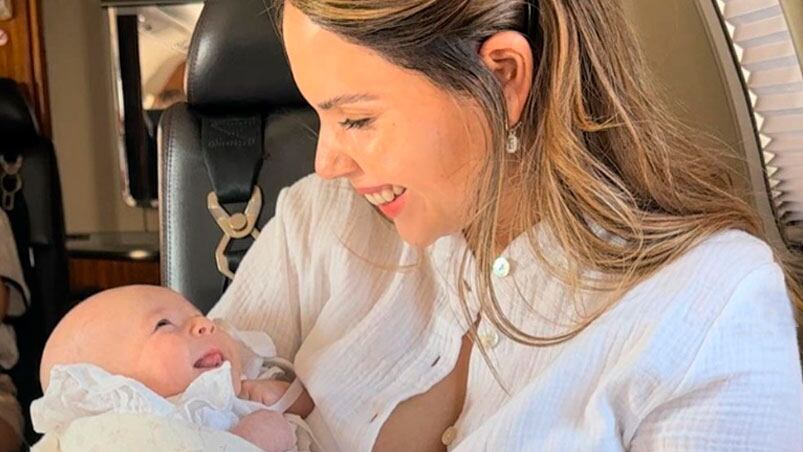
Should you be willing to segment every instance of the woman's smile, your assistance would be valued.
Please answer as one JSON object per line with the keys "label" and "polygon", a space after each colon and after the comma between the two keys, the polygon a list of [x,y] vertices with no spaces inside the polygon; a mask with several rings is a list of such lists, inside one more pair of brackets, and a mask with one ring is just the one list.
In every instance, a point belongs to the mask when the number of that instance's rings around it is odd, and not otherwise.
{"label": "woman's smile", "polygon": [[364,188],[357,188],[357,192],[364,196],[371,204],[375,206],[386,216],[391,219],[398,217],[406,203],[406,188],[398,185],[385,185],[376,187]]}

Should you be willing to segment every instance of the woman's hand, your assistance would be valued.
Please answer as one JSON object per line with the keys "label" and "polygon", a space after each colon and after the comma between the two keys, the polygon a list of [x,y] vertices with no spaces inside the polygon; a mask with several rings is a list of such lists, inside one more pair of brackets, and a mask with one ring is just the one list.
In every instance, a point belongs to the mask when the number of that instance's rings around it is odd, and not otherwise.
{"label": "woman's hand", "polygon": [[[290,383],[278,380],[243,380],[239,397],[245,399],[261,403],[266,406],[270,406],[276,403],[288,390]],[[305,389],[293,404],[287,411],[287,413],[298,415],[304,418],[309,415],[314,407],[314,403]]]}
{"label": "woman's hand", "polygon": [[282,414],[277,413],[266,410],[260,410],[243,417],[237,425],[230,430],[231,433],[240,437],[253,444],[266,452],[284,452],[294,448],[296,441],[296,437],[292,427]]}

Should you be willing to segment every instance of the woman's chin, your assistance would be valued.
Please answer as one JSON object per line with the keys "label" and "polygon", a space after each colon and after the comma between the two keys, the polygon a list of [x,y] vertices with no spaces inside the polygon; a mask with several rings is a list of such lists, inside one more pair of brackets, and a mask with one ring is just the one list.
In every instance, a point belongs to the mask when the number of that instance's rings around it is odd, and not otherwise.
{"label": "woman's chin", "polygon": [[444,234],[437,234],[420,227],[411,227],[402,223],[397,222],[396,225],[397,230],[402,240],[410,246],[421,248],[426,248],[440,238]]}

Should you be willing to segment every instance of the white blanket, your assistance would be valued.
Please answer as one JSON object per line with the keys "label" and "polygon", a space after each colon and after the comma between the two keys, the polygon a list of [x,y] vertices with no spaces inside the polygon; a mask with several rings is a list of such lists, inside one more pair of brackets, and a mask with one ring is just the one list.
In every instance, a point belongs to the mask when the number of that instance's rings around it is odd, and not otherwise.
{"label": "white blanket", "polygon": [[102,415],[81,418],[76,420],[58,434],[48,434],[32,448],[32,452],[107,452],[178,451],[193,452],[197,451],[222,452],[260,452],[257,447],[239,437],[224,431],[215,430],[155,415],[106,413]]}

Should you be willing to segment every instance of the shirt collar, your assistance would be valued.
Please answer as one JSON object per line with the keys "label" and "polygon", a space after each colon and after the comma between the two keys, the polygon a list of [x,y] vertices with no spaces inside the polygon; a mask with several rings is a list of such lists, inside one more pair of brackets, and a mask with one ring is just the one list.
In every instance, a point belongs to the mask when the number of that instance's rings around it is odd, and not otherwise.
{"label": "shirt collar", "polygon": [[[496,258],[505,261],[510,270],[505,274],[493,274],[494,268],[489,268],[480,270],[491,272],[495,290],[497,295],[508,290],[520,291],[525,285],[527,290],[536,281],[543,281],[547,272],[544,263],[539,260],[534,251],[535,246],[550,260],[555,261],[565,259],[565,254],[558,245],[555,238],[546,227],[539,223],[515,238]],[[433,269],[441,278],[443,286],[454,299],[460,292],[459,284],[463,284],[466,289],[471,315],[476,318],[479,311],[479,299],[473,291],[477,277],[477,262],[469,251],[467,242],[462,233],[456,233],[440,238],[427,249]],[[464,272],[461,272],[461,264],[465,258]],[[506,300],[500,300],[504,306]]]}

